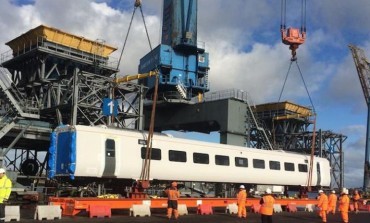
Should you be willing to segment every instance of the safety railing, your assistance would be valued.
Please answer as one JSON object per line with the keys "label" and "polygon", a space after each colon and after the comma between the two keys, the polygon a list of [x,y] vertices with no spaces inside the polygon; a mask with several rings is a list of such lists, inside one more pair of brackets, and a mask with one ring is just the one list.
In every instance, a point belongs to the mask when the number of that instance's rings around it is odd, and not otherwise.
{"label": "safety railing", "polygon": [[[223,90],[214,92],[209,92],[205,93],[203,99],[206,101],[215,101],[219,100],[228,99],[232,98],[240,100],[244,102],[248,102],[248,93],[245,91],[238,89],[225,89],[227,90]],[[194,100],[198,100],[198,98],[194,98]]]}
{"label": "safety railing", "polygon": [[75,57],[82,59],[102,65],[113,68],[117,67],[118,59],[111,57],[104,57],[96,54],[90,53],[80,50],[75,49],[71,47],[66,46],[53,42],[48,41],[45,37],[39,36],[36,41],[31,41],[27,44],[20,45],[15,48],[17,49],[10,50],[5,52],[1,54],[0,58],[0,62],[3,63],[11,59],[27,53],[31,51],[39,48],[43,48],[49,51],[57,53],[62,53],[70,56]]}

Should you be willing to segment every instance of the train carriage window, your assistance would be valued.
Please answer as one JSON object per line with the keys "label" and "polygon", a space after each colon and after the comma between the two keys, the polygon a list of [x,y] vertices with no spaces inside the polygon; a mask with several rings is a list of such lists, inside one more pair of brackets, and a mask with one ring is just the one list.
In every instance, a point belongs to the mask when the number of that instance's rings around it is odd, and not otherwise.
{"label": "train carriage window", "polygon": [[215,155],[215,164],[218,165],[228,166],[230,165],[229,158],[228,156],[219,155]]}
{"label": "train carriage window", "polygon": [[321,171],[320,164],[318,161],[316,165],[317,171],[317,185],[321,185]]}
{"label": "train carriage window", "polygon": [[294,164],[295,163],[290,163],[284,162],[284,167],[285,171],[295,171]]}
{"label": "train carriage window", "polygon": [[307,164],[298,164],[298,168],[299,172],[308,172],[308,169]]}
{"label": "train carriage window", "polygon": [[[161,150],[157,148],[152,148],[151,159],[152,160],[161,160]],[[146,147],[141,147],[141,158],[144,159],[145,159],[146,155]]]}
{"label": "train carriage window", "polygon": [[246,158],[239,157],[235,157],[235,166],[240,167],[248,167],[248,159]]}
{"label": "train carriage window", "polygon": [[253,167],[256,168],[261,169],[265,169],[265,161],[260,159],[253,159]]}
{"label": "train carriage window", "polygon": [[186,152],[182,151],[169,150],[169,160],[175,162],[185,162],[187,161]]}
{"label": "train carriage window", "polygon": [[200,153],[193,153],[193,161],[194,163],[203,164],[209,164],[209,156],[208,154]]}
{"label": "train carriage window", "polygon": [[106,139],[105,143],[106,157],[115,157],[115,141],[112,139]]}
{"label": "train carriage window", "polygon": [[280,170],[281,169],[280,164],[280,162],[276,161],[269,161],[269,168],[272,170]]}

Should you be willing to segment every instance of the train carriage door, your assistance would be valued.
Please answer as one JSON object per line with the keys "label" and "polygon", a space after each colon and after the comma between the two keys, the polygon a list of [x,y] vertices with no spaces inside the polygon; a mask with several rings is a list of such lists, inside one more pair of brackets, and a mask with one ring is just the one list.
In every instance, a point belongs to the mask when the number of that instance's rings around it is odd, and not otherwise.
{"label": "train carriage door", "polygon": [[115,147],[115,141],[112,139],[106,139],[105,144],[105,165],[103,175],[103,177],[111,177],[115,176],[116,162],[116,157],[115,159],[116,154]]}
{"label": "train carriage door", "polygon": [[320,164],[318,161],[316,165],[317,173],[317,184],[315,185],[320,186],[321,184],[321,171]]}

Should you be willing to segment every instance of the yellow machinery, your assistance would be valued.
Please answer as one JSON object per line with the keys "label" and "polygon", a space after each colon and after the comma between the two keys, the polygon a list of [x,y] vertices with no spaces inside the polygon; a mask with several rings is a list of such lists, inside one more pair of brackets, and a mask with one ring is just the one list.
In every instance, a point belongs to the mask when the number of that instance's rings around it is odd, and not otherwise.
{"label": "yellow machinery", "polygon": [[142,74],[128,75],[124,76],[120,78],[116,78],[115,81],[117,84],[127,82],[140,79],[147,78],[154,76],[156,76],[158,73],[158,71],[150,71],[150,72]]}

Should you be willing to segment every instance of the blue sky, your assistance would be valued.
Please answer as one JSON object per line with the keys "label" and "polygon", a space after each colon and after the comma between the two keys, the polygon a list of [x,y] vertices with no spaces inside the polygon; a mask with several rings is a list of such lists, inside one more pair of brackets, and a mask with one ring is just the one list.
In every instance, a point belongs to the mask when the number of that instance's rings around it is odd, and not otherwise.
{"label": "blue sky", "polygon": [[[317,112],[317,128],[343,134],[349,136],[344,145],[345,159],[345,186],[356,187],[363,185],[363,173],[367,107],[363,95],[348,44],[353,43],[364,49],[370,58],[370,5],[367,0],[356,0],[352,1],[342,0],[331,1],[309,0],[307,4],[307,40],[298,50],[298,61]],[[280,1],[268,0],[199,0],[198,9],[198,40],[206,42],[206,49],[210,54],[210,81],[211,91],[215,91],[235,88],[247,91],[250,95],[253,102],[257,104],[277,101],[289,66],[290,52],[287,46],[281,43],[279,30],[281,21]],[[108,43],[120,49],[111,56],[118,58],[126,34],[133,9],[133,0],[53,0],[0,0],[0,54],[9,50],[5,43],[15,37],[41,24],[52,26],[91,39],[104,39]],[[133,26],[127,43],[120,69],[122,75],[137,73],[138,60],[149,51],[141,16],[137,13],[133,22]],[[161,0],[143,0],[143,8],[153,47],[160,43]],[[287,100],[303,105],[310,106],[309,100],[297,70],[293,67],[291,71],[281,100]],[[300,1],[287,0],[288,6],[287,26],[300,27]],[[208,141],[217,141],[217,134],[207,135],[183,134],[177,133],[182,137],[191,137]]]}

